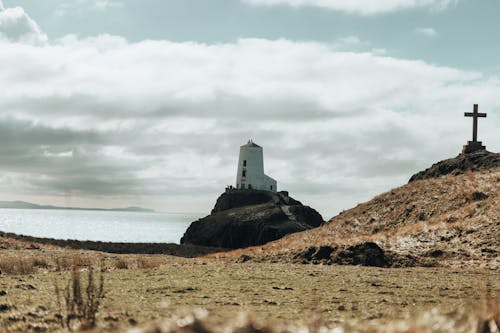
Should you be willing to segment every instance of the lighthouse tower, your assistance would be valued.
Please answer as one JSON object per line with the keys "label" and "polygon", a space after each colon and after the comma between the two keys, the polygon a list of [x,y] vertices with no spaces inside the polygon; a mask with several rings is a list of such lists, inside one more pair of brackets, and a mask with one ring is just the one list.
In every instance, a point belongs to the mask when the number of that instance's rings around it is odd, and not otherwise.
{"label": "lighthouse tower", "polygon": [[262,147],[256,144],[250,139],[247,144],[241,146],[240,149],[236,184],[236,188],[241,189],[250,189],[263,190],[275,192],[277,191],[277,182],[272,178],[264,174],[263,151]]}

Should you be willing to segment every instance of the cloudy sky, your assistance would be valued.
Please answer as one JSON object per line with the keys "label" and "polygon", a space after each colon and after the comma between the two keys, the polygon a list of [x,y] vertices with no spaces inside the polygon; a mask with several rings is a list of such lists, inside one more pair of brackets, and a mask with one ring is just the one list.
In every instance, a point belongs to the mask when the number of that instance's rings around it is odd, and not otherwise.
{"label": "cloudy sky", "polygon": [[471,135],[471,121],[462,117],[476,102],[489,118],[479,120],[479,137],[491,151],[500,151],[500,21],[500,1],[494,0],[43,0],[0,0],[0,200],[24,200],[48,204],[109,207],[138,205],[171,212],[208,212],[225,186],[235,182],[239,146],[251,138],[264,147],[266,173],[278,180],[278,188],[289,190],[292,196],[316,208],[326,219],[381,192],[405,183],[412,174],[439,160],[457,155]]}

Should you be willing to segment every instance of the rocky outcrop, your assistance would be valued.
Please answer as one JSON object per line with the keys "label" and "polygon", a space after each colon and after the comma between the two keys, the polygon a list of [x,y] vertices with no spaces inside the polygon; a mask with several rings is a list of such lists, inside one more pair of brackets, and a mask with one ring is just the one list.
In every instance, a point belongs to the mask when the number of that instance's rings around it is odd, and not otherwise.
{"label": "rocky outcrop", "polygon": [[370,242],[366,242],[349,246],[326,245],[317,247],[311,246],[304,251],[300,251],[294,255],[295,259],[299,259],[303,263],[317,263],[330,264],[353,265],[384,267],[389,266],[389,261],[384,252],[377,244]]}
{"label": "rocky outcrop", "polygon": [[463,174],[469,171],[473,172],[499,168],[500,166],[500,154],[483,150],[472,153],[465,154],[461,154],[454,158],[444,160],[434,164],[429,168],[423,171],[417,173],[412,176],[409,181],[410,182],[423,179],[435,178],[449,174],[456,175]]}
{"label": "rocky outcrop", "polygon": [[265,244],[283,237],[289,234],[307,230],[321,225],[324,221],[320,214],[315,210],[288,196],[287,192],[276,193],[267,191],[251,190],[239,190],[233,189],[225,192],[218,199],[215,206],[210,215],[192,223],[185,233],[181,240],[181,244],[192,244],[206,246],[229,248],[233,249]]}
{"label": "rocky outcrop", "polygon": [[269,254],[260,252],[256,257],[248,254],[241,254],[235,261],[241,263],[250,261],[257,262],[282,262],[308,264],[312,264],[331,265],[335,264],[340,265],[354,265],[380,267],[410,267],[427,264],[409,255],[403,255],[390,251],[384,251],[377,243],[369,242],[362,242],[351,245],[345,244],[333,244],[305,247],[301,249]]}

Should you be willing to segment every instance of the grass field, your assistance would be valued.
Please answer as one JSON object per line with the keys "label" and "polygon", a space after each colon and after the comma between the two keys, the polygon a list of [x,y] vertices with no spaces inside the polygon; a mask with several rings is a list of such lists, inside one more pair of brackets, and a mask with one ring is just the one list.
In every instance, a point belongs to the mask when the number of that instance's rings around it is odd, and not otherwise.
{"label": "grass field", "polygon": [[54,331],[58,329],[57,317],[60,312],[55,294],[55,283],[64,288],[70,277],[70,273],[58,258],[69,258],[76,255],[83,270],[88,263],[97,266],[102,260],[106,269],[104,274],[106,295],[98,314],[98,330],[125,329],[185,312],[195,308],[208,309],[213,321],[220,322],[233,318],[240,312],[248,312],[258,317],[276,322],[305,324],[313,318],[329,326],[367,322],[385,323],[397,319],[405,319],[436,307],[443,313],[452,313],[457,309],[477,309],[482,305],[487,294],[490,299],[498,299],[500,292],[500,271],[470,271],[447,268],[413,268],[391,269],[345,266],[332,266],[260,263],[230,263],[198,259],[182,259],[165,256],[113,255],[82,251],[44,250],[0,250],[5,265],[5,258],[15,255],[25,260],[36,258],[48,258],[45,262],[41,260],[36,268],[21,275],[0,274],[0,326],[3,331]]}

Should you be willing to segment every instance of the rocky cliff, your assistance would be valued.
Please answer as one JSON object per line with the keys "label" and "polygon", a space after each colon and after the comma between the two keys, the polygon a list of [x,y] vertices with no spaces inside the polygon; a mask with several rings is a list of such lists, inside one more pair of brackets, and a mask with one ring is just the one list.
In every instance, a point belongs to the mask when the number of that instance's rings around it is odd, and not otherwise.
{"label": "rocky cliff", "polygon": [[181,240],[181,244],[191,244],[235,249],[264,244],[281,238],[289,234],[307,230],[320,226],[324,221],[320,214],[312,208],[304,205],[289,196],[287,192],[274,192],[254,190],[239,190],[233,189],[225,192],[218,198],[215,206],[210,215],[192,223],[187,230]]}

